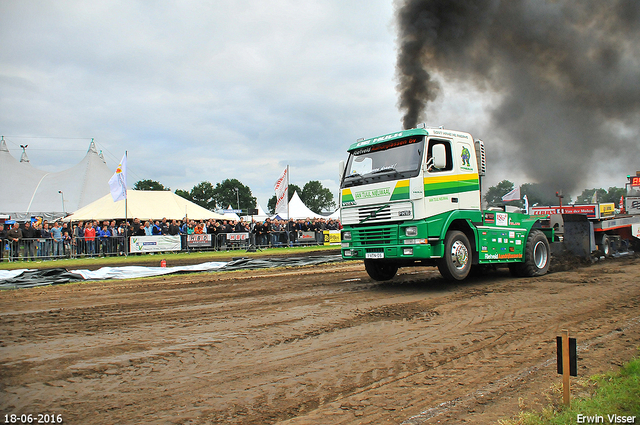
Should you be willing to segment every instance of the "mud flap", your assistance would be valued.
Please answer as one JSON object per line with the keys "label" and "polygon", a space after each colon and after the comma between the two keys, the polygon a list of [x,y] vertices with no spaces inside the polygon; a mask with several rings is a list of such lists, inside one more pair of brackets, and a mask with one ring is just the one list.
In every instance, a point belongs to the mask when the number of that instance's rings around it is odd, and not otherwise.
{"label": "mud flap", "polygon": [[593,223],[588,220],[586,215],[576,214],[563,214],[564,228],[564,238],[563,242],[566,250],[579,257],[585,258],[589,258],[592,252],[596,250],[596,243],[594,235],[594,230]]}

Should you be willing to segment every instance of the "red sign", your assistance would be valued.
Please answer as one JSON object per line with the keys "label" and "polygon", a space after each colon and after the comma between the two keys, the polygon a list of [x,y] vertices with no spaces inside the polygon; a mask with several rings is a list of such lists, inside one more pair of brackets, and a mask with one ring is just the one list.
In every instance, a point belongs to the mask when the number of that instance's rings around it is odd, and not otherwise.
{"label": "red sign", "polygon": [[566,214],[585,214],[589,218],[596,218],[598,211],[598,205],[584,205],[582,206],[574,206],[552,207],[531,207],[532,215]]}
{"label": "red sign", "polygon": [[249,237],[249,233],[227,233],[226,236],[228,241],[243,241],[248,239]]}
{"label": "red sign", "polygon": [[631,181],[631,186],[634,187],[640,187],[640,176],[632,176],[634,177],[630,177]]}

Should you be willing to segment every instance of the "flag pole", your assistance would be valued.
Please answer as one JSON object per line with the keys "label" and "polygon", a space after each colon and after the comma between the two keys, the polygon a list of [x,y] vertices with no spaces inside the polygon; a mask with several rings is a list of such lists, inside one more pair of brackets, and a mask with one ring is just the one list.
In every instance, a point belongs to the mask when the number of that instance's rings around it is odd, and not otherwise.
{"label": "flag pole", "polygon": [[287,173],[286,171],[287,177],[287,200],[286,198],[287,204],[287,220],[290,220],[289,201],[289,184],[290,180],[289,175],[289,165],[287,165]]}
{"label": "flag pole", "polygon": [[[127,193],[126,180],[125,181],[124,189],[125,191],[125,244],[124,251],[125,259],[128,255],[129,243],[128,231],[129,229],[128,222],[128,197]],[[125,151],[125,161],[128,162],[128,151]],[[126,179],[126,175],[125,173],[125,177]]]}

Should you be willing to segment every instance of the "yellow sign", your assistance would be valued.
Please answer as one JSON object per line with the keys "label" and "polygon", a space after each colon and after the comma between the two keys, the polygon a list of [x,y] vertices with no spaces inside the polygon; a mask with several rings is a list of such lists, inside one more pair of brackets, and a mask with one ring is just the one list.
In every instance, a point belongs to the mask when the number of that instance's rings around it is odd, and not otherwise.
{"label": "yellow sign", "polygon": [[600,215],[603,216],[607,216],[614,215],[615,213],[615,204],[613,203],[602,203],[604,204],[600,204]]}
{"label": "yellow sign", "polygon": [[341,243],[341,234],[339,230],[325,230],[324,232],[323,230],[324,236],[324,245],[340,245]]}

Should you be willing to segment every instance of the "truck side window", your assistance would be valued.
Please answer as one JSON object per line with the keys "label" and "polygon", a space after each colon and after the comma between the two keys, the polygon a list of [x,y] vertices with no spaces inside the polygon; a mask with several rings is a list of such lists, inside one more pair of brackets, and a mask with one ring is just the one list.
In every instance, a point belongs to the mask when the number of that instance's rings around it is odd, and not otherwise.
{"label": "truck side window", "polygon": [[438,145],[444,145],[446,152],[446,166],[443,168],[431,168],[428,172],[440,172],[453,170],[452,150],[450,142],[441,140],[430,140],[427,152],[427,163],[432,156],[433,146]]}

